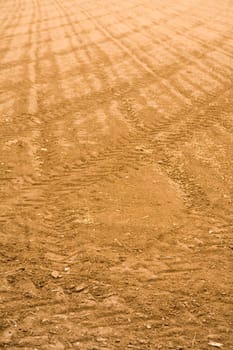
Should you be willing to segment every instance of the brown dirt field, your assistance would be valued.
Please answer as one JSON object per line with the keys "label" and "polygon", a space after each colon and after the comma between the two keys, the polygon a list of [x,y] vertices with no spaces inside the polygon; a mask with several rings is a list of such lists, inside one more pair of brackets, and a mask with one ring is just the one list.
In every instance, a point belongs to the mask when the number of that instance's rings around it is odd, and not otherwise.
{"label": "brown dirt field", "polygon": [[233,0],[227,0],[9,0],[0,0],[0,288],[0,349],[21,350],[110,350],[114,349],[167,350],[212,350],[216,341],[225,350],[233,349],[233,260],[233,51]]}

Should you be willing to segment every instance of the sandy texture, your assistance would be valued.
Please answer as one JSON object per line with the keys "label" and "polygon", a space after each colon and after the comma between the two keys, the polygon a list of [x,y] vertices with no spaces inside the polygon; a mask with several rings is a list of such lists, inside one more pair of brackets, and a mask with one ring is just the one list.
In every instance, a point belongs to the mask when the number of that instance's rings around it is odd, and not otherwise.
{"label": "sandy texture", "polygon": [[233,349],[232,329],[233,173],[233,0],[81,0],[0,0],[0,279],[0,348],[14,350],[96,350],[100,349],[207,350],[220,343],[225,350]]}

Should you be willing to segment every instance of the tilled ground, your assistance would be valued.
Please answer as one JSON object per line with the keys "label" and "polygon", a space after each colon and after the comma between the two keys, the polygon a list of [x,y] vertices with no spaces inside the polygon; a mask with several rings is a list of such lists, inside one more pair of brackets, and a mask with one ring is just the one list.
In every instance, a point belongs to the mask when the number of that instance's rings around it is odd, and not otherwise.
{"label": "tilled ground", "polygon": [[0,263],[0,348],[14,350],[127,349],[176,350],[180,349],[208,350],[215,345],[227,350],[233,347],[232,320],[233,179],[233,2],[225,0],[88,0],[0,0]]}

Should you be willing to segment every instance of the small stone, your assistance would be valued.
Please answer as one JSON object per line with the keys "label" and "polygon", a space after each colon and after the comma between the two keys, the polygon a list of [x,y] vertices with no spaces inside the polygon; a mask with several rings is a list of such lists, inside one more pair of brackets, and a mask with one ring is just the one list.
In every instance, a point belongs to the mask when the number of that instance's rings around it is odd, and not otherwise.
{"label": "small stone", "polygon": [[51,274],[52,277],[56,279],[63,277],[58,273],[60,272],[57,271],[52,271]]}
{"label": "small stone", "polygon": [[96,339],[97,342],[105,342],[106,340],[106,338],[98,337]]}
{"label": "small stone", "polygon": [[83,284],[79,284],[81,285],[76,286],[74,290],[76,292],[80,292],[84,291],[87,287],[87,286]]}
{"label": "small stone", "polygon": [[215,341],[211,341],[207,344],[210,346],[218,348],[220,348],[224,345],[222,343],[214,342]]}
{"label": "small stone", "polygon": [[203,241],[195,237],[194,240],[196,242],[198,243],[196,244],[203,245]]}

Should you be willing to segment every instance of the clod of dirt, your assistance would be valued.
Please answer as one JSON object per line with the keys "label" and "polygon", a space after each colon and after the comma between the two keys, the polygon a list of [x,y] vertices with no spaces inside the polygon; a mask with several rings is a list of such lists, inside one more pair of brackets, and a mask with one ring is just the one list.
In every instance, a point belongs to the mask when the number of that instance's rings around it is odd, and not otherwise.
{"label": "clod of dirt", "polygon": [[58,271],[52,271],[51,274],[51,276],[55,279],[61,278],[63,276],[61,275],[60,274]]}
{"label": "clod of dirt", "polygon": [[0,344],[7,344],[11,343],[12,338],[16,332],[16,329],[12,328],[13,327],[9,327],[4,330],[4,331],[0,333]]}
{"label": "clod of dirt", "polygon": [[55,296],[54,297],[56,301],[64,301],[66,300],[66,296],[62,288],[60,287],[59,287],[54,290],[52,291],[55,292]]}
{"label": "clod of dirt", "polygon": [[3,292],[8,291],[10,288],[10,286],[6,278],[3,278],[1,281],[0,291]]}
{"label": "clod of dirt", "polygon": [[30,281],[21,281],[16,284],[16,288],[17,288],[25,294],[23,295],[30,297],[34,297],[38,295],[38,291],[33,282],[29,280]]}
{"label": "clod of dirt", "polygon": [[20,323],[20,330],[27,331],[31,330],[33,328],[35,320],[35,316],[33,315],[28,315],[30,316],[26,316]]}
{"label": "clod of dirt", "polygon": [[54,341],[53,343],[49,344],[44,347],[43,346],[43,350],[64,350],[65,348],[64,343],[63,345],[60,341],[56,340],[58,341]]}
{"label": "clod of dirt", "polygon": [[207,344],[210,346],[217,348],[220,348],[224,345],[222,343],[214,342],[211,341]]}
{"label": "clod of dirt", "polygon": [[135,147],[135,150],[141,152],[143,152],[147,154],[151,154],[154,152],[152,150],[147,148],[143,145],[139,145]]}

